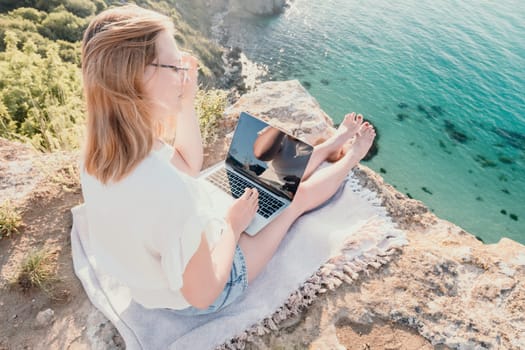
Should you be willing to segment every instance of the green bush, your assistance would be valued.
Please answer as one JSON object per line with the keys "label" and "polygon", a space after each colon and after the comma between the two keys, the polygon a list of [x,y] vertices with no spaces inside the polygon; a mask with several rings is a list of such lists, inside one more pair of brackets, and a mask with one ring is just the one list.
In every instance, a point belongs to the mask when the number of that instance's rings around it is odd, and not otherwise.
{"label": "green bush", "polygon": [[31,251],[21,264],[18,274],[16,277],[15,282],[25,291],[35,288],[39,289],[52,297],[53,294],[53,285],[61,280],[56,275],[56,259],[52,253],[43,247],[43,249]]}
{"label": "green bush", "polygon": [[65,0],[64,3],[64,7],[75,15],[79,17],[83,18],[91,16],[95,13],[97,9],[96,5],[92,2],[83,0]]}
{"label": "green bush", "polygon": [[45,11],[48,11],[53,9],[61,4],[63,0],[0,0],[0,12],[6,12],[16,8],[25,7],[30,7]]}
{"label": "green bush", "polygon": [[52,40],[63,40],[71,42],[75,42],[81,40],[83,32],[87,25],[87,21],[65,10],[61,10],[59,11],[49,13],[47,17],[43,20],[39,29],[40,34]]}
{"label": "green bush", "polygon": [[217,89],[211,90],[199,90],[196,99],[196,111],[199,119],[199,123],[203,141],[207,146],[216,140],[219,121],[223,118],[223,114],[227,103],[227,99],[228,91]]}
{"label": "green bush", "polygon": [[19,233],[18,229],[22,223],[22,219],[19,211],[10,201],[6,201],[0,205],[0,239],[11,236],[14,233]]}
{"label": "green bush", "polygon": [[108,6],[104,0],[93,0],[93,2],[96,8],[96,13],[98,13],[102,11],[108,7],[106,6]]}
{"label": "green bush", "polygon": [[33,3],[35,5],[31,5],[31,6],[43,11],[49,12],[53,11],[56,7],[60,6],[63,2],[63,0],[24,0],[29,3]]}
{"label": "green bush", "polygon": [[14,10],[9,13],[12,17],[18,17],[31,21],[35,23],[40,23],[47,15],[45,12],[37,10],[38,9],[25,7],[21,7]]}
{"label": "green bush", "polygon": [[[122,4],[122,0],[0,0],[0,137],[29,142],[38,149],[48,151],[60,149],[71,149],[78,146],[80,131],[83,127],[84,115],[80,76],[80,40],[91,16],[110,6],[118,6]],[[203,87],[214,86],[222,71],[221,48],[208,40],[182,18],[175,6],[184,1],[189,9],[194,5],[190,0],[135,0],[137,4],[163,13],[171,17],[177,30],[176,39],[183,50],[188,50],[198,57],[201,63],[199,81]],[[226,94],[213,91],[208,93],[203,92],[199,93],[207,98],[198,101],[205,141],[214,138],[215,125],[221,116],[226,102]]]}
{"label": "green bush", "polygon": [[58,45],[52,44],[48,46],[45,57],[39,55],[36,51],[36,46],[30,41],[25,43],[22,51],[17,48],[17,36],[12,32],[6,32],[6,50],[0,63],[0,107],[0,136],[13,139],[29,142],[37,149],[47,151],[76,148],[78,144],[84,115],[79,68],[74,64],[62,61],[58,54]]}

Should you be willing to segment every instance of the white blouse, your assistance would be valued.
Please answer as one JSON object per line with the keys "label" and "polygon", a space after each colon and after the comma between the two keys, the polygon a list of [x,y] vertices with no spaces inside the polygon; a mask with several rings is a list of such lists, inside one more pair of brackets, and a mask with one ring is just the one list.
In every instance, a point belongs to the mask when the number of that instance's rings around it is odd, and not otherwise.
{"label": "white blouse", "polygon": [[203,231],[211,247],[216,243],[225,224],[221,214],[225,211],[215,207],[205,191],[207,184],[178,170],[170,161],[173,149],[165,144],[161,149],[153,151],[127,176],[119,182],[104,185],[91,175],[81,171],[81,184],[85,203],[90,241],[98,267],[115,278],[130,289],[133,299],[147,308],[166,308],[181,309],[189,306],[180,291],[183,283],[182,276],[187,264],[199,246]]}

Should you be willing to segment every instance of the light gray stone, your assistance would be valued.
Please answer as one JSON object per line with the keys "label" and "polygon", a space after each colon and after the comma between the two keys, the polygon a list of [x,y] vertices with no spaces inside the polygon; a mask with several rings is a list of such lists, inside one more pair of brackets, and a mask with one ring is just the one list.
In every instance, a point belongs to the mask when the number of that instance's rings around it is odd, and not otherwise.
{"label": "light gray stone", "polygon": [[38,313],[35,319],[34,328],[44,328],[50,326],[53,322],[55,317],[54,316],[54,310],[53,310],[49,308],[47,309],[42,311]]}
{"label": "light gray stone", "polygon": [[334,131],[332,119],[321,109],[319,104],[297,80],[280,82],[267,82],[260,85],[252,92],[243,96],[232,106],[225,111],[225,119],[236,119],[241,111],[246,111],[276,126],[289,131],[296,137],[302,139],[311,144],[315,144],[330,137]]}
{"label": "light gray stone", "polygon": [[286,4],[286,0],[235,0],[231,6],[234,6],[247,12],[255,15],[259,15],[266,16],[278,14],[284,11]]}

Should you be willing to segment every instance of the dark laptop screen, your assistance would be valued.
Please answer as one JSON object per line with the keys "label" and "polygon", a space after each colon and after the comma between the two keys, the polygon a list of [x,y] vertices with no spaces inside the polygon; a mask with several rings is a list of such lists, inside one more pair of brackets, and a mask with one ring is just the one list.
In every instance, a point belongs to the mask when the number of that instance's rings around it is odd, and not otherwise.
{"label": "dark laptop screen", "polygon": [[228,154],[226,163],[262,186],[279,195],[292,199],[303,175],[312,152],[313,147],[250,115],[243,112],[240,116]]}

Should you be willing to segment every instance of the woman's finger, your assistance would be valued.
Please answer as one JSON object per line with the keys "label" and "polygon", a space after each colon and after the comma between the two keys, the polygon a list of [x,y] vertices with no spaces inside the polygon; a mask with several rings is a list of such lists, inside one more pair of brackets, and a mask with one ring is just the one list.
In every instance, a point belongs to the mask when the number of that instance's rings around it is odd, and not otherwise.
{"label": "woman's finger", "polygon": [[248,199],[250,196],[250,188],[245,188],[244,192],[241,197],[245,199]]}

